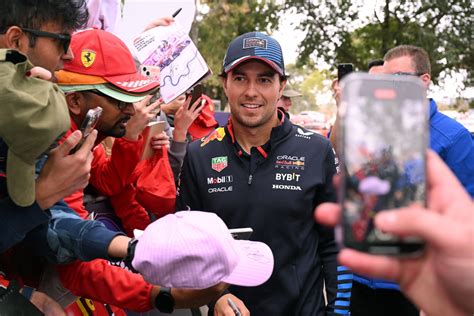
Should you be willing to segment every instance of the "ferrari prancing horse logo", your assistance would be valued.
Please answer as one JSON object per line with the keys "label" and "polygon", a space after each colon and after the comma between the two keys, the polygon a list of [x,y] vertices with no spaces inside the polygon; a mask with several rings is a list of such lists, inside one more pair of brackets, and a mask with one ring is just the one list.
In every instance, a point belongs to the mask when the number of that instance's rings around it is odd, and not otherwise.
{"label": "ferrari prancing horse logo", "polygon": [[90,50],[82,50],[81,55],[81,61],[85,68],[91,67],[94,62],[96,57],[96,53],[94,51]]}

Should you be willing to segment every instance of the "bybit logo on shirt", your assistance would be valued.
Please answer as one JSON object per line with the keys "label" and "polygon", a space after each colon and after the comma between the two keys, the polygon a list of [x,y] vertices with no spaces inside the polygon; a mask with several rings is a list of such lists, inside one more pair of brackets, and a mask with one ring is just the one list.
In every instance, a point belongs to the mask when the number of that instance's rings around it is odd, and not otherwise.
{"label": "bybit logo on shirt", "polygon": [[275,180],[280,181],[286,181],[290,182],[292,181],[299,182],[300,176],[302,175],[295,173],[276,173],[275,176]]}

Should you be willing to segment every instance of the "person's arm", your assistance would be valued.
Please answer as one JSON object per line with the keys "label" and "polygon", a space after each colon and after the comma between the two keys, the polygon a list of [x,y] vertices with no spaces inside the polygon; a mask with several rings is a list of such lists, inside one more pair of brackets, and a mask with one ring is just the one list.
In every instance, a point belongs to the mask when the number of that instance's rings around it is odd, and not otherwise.
{"label": "person's arm", "polygon": [[107,196],[118,194],[131,180],[132,175],[141,158],[144,143],[142,137],[139,137],[138,140],[131,140],[123,138],[119,138],[115,139],[112,149],[112,153],[110,157],[106,156],[105,151],[102,145],[97,146],[94,150],[94,157],[92,164],[90,182],[98,191]]}
{"label": "person's arm", "polygon": [[111,204],[115,214],[119,217],[122,223],[123,228],[125,232],[128,236],[133,236],[133,230],[136,229],[144,230],[151,222],[150,216],[144,208],[136,201],[135,196],[135,189],[133,185],[127,184],[120,193],[109,197]]}
{"label": "person's arm", "polygon": [[97,136],[97,131],[93,130],[89,135],[79,150],[73,154],[69,154],[70,152],[80,140],[82,136],[80,131],[76,131],[70,135],[63,143],[51,151],[46,162],[39,173],[36,183],[36,202],[43,210],[47,209],[58,201],[78,190],[84,188],[88,183],[90,174],[91,162],[93,157],[91,150]]}
{"label": "person's arm", "polygon": [[[0,198],[0,253],[2,253],[24,239],[29,232],[40,226],[47,226],[50,218],[48,214],[36,203],[27,207],[21,207],[16,204],[8,197]],[[2,178],[0,182],[4,182]]]}
{"label": "person's arm", "polygon": [[[339,261],[359,274],[396,281],[406,296],[428,315],[470,315],[474,309],[474,301],[470,298],[474,297],[474,250],[472,243],[474,236],[473,214],[474,210],[473,201],[450,170],[434,152],[429,151],[427,157],[428,210],[416,205],[392,211],[379,212],[375,217],[375,226],[385,232],[400,236],[418,236],[427,242],[424,254],[413,258],[402,258],[372,255],[344,248],[339,255]],[[340,205],[333,203],[325,203],[318,206],[315,212],[315,219],[322,224],[333,226],[339,222],[341,213]]]}
{"label": "person's arm", "polygon": [[18,284],[14,281],[11,282],[4,277],[2,273],[0,273],[0,310],[2,315],[28,315],[33,316],[46,314],[47,315],[54,315],[61,316],[66,315],[64,311],[59,304],[44,293],[37,291],[33,288],[27,287],[20,288]]}
{"label": "person's arm", "polygon": [[[57,267],[62,283],[75,295],[85,297],[136,312],[145,312],[154,308],[155,299],[160,290],[160,286],[153,286],[146,282],[140,274],[135,274],[120,267],[112,266],[105,260],[96,260],[92,262],[75,262],[69,265],[61,266]],[[201,306],[216,298],[228,286],[220,283],[210,288],[199,290],[171,288],[171,293],[175,301],[175,308],[188,308]]]}
{"label": "person's arm", "polygon": [[198,191],[199,187],[196,182],[196,176],[192,168],[192,163],[190,158],[190,154],[189,149],[184,159],[183,165],[180,176],[178,192],[176,202],[176,211],[185,210],[189,207],[192,209],[198,210],[202,209],[202,203]]}
{"label": "person's arm", "polygon": [[173,139],[171,139],[170,148],[168,152],[169,156],[170,165],[172,169],[174,178],[175,180],[175,184],[177,185],[182,166],[186,152],[188,144],[188,142],[187,141],[181,142],[176,141]]}
{"label": "person's arm", "polygon": [[[61,201],[55,204],[50,210],[51,214],[51,218],[47,232],[47,242],[49,249],[44,250],[45,254],[51,262],[60,263],[67,263],[77,259],[88,261],[100,258],[111,260],[119,260],[125,257],[129,239],[131,238],[123,236],[123,233],[112,231],[106,228],[102,222],[91,220],[85,220],[80,217],[65,203]],[[36,248],[41,249],[39,244]]]}
{"label": "person's arm", "polygon": [[473,199],[474,197],[474,142],[473,138],[467,130],[462,128],[453,139],[450,146],[444,153],[440,153],[444,160],[468,192]]}
{"label": "person's arm", "polygon": [[94,187],[107,196],[118,194],[122,190],[124,186],[132,181],[131,176],[137,165],[141,160],[145,141],[142,135],[143,130],[147,127],[148,122],[156,115],[155,111],[160,104],[159,100],[149,105],[151,94],[141,101],[134,103],[135,114],[130,119],[127,123],[125,136],[121,138],[116,138],[112,147],[112,152],[110,157],[106,157],[102,146],[97,146],[94,151],[94,160],[92,161],[91,176],[90,182]]}

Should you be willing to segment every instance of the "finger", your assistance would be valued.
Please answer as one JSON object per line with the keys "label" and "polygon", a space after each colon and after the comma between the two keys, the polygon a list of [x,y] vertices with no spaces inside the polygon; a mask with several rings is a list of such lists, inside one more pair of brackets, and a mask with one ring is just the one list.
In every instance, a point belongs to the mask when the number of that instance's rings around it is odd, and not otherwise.
{"label": "finger", "polygon": [[151,95],[147,95],[143,100],[133,103],[134,106],[136,110],[139,109],[144,108],[148,105],[150,100],[153,96]]}
{"label": "finger", "polygon": [[472,200],[459,181],[437,154],[432,151],[427,151],[427,167],[428,193],[428,208],[445,213],[450,213],[453,217],[460,218],[465,218],[465,212],[459,212],[458,209],[465,209],[468,205],[472,204]]}
{"label": "finger", "polygon": [[335,226],[339,222],[341,213],[341,210],[339,205],[335,203],[321,203],[315,210],[314,214],[316,221],[320,223],[321,224],[329,226]]}
{"label": "finger", "polygon": [[161,99],[159,99],[153,102],[154,103],[149,104],[147,108],[149,112],[150,112],[154,111],[160,107],[163,103]]}
{"label": "finger", "polygon": [[191,109],[192,112],[200,112],[204,104],[202,101],[203,100],[202,97],[200,97],[192,104]]}
{"label": "finger", "polygon": [[351,269],[356,273],[376,278],[380,278],[397,281],[401,278],[401,263],[398,259],[382,256],[371,255],[348,249],[343,249],[339,254],[338,259],[339,263]]}
{"label": "finger", "polygon": [[75,130],[72,134],[68,136],[64,142],[57,147],[51,151],[51,154],[55,153],[55,152],[59,154],[60,156],[64,156],[68,155],[71,150],[78,144],[82,137],[82,134],[80,130]]}
{"label": "finger", "polygon": [[[392,211],[386,211],[378,213],[375,218],[375,225],[377,227],[385,232],[400,236],[416,236],[428,241],[431,244],[436,247],[442,246],[446,241],[446,231],[450,231],[449,226],[449,221],[446,217],[436,212],[424,209],[418,206],[414,206]],[[444,227],[446,230],[433,229],[435,227]],[[459,232],[452,232],[453,235]]]}
{"label": "finger", "polygon": [[97,130],[93,129],[95,130],[92,130],[85,140],[81,147],[76,153],[85,154],[89,154],[92,150],[93,146],[94,148],[96,137],[97,139]]}
{"label": "finger", "polygon": [[185,100],[181,107],[183,109],[186,111],[186,110],[190,110],[190,104],[192,97],[192,95],[187,95]]}
{"label": "finger", "polygon": [[333,185],[337,190],[341,184],[341,178],[340,174],[337,174],[333,176]]}
{"label": "finger", "polygon": [[34,77],[39,78],[45,80],[49,80],[53,77],[52,76],[51,72],[44,68],[37,66],[35,67],[34,67],[29,71],[28,71],[26,75],[29,77]]}

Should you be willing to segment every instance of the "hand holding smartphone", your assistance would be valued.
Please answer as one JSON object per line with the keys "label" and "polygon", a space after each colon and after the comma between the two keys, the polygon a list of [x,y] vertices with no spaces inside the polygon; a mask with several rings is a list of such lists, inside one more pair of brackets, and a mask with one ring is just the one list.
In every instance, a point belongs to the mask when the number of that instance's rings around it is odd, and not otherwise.
{"label": "hand holding smartphone", "polygon": [[[189,108],[191,108],[194,103],[202,96],[203,89],[201,84],[197,84],[197,85],[193,87],[191,94],[192,96],[191,100],[189,104]],[[187,95],[189,95],[188,93]]]}
{"label": "hand holding smartphone", "polygon": [[94,129],[98,122],[100,118],[103,109],[99,106],[93,109],[89,109],[81,125],[80,129],[82,133],[82,137],[78,144],[71,150],[71,153],[74,153],[81,147],[85,140],[93,129]]}
{"label": "hand holding smartphone", "polygon": [[342,235],[344,245],[357,250],[375,254],[406,255],[418,253],[423,249],[424,243],[418,238],[411,236],[399,238],[381,231],[374,226],[373,219],[378,212],[407,206],[413,203],[425,205],[426,179],[426,161],[425,156],[428,143],[428,106],[422,81],[415,77],[386,75],[350,74],[342,83],[342,100],[339,110],[342,128],[337,144],[342,150],[341,160],[342,164],[341,172],[342,178],[339,195],[343,212],[342,227],[337,228]]}

